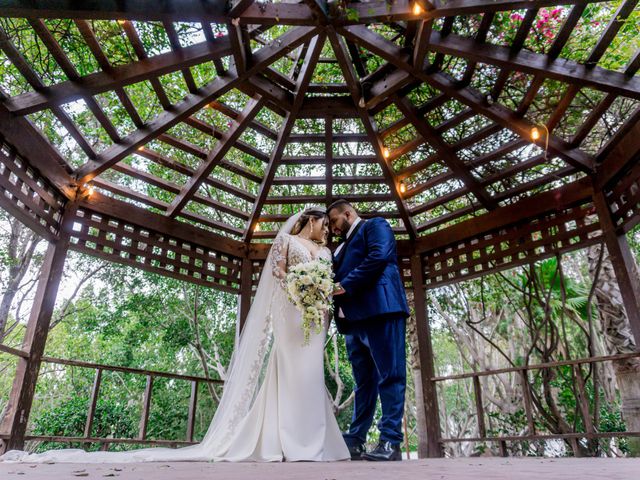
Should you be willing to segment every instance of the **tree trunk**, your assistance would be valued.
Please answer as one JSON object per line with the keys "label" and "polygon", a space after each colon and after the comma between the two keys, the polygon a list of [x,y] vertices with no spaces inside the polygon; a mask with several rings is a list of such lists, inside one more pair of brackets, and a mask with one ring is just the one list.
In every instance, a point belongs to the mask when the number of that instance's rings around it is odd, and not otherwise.
{"label": "tree trunk", "polygon": [[[626,314],[620,291],[609,255],[605,248],[602,259],[602,263],[596,285],[595,296],[600,320],[604,334],[606,347],[609,355],[628,353],[637,351],[633,335]],[[628,431],[640,431],[640,359],[634,359],[614,361],[613,365],[622,405],[622,414]],[[594,278],[600,254],[600,245],[589,247],[588,254],[590,276]],[[630,456],[640,456],[640,438],[628,438]]]}
{"label": "tree trunk", "polygon": [[0,304],[0,342],[2,341],[7,327],[10,311],[15,297],[20,289],[20,285],[31,264],[36,247],[40,240],[37,235],[26,227],[15,218],[8,219],[11,231],[7,248],[8,275]]}

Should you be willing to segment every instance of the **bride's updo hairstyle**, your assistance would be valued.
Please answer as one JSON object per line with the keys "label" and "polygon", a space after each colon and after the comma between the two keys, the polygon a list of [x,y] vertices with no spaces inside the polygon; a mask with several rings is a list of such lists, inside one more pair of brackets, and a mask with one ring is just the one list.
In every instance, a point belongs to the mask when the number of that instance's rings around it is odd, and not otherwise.
{"label": "bride's updo hairstyle", "polygon": [[309,222],[311,218],[318,220],[324,220],[327,216],[326,210],[319,207],[312,207],[307,209],[303,212],[298,220],[291,230],[291,235],[296,235],[300,233],[306,226]]}

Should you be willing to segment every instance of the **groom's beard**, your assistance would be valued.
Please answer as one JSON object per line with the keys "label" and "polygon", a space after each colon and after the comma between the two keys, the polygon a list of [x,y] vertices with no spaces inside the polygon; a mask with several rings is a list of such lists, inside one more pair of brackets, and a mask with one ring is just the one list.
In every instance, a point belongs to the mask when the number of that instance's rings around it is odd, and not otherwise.
{"label": "groom's beard", "polygon": [[338,236],[340,237],[342,241],[346,241],[348,232],[350,230],[351,226],[345,219],[342,224],[338,227],[341,231],[340,235]]}

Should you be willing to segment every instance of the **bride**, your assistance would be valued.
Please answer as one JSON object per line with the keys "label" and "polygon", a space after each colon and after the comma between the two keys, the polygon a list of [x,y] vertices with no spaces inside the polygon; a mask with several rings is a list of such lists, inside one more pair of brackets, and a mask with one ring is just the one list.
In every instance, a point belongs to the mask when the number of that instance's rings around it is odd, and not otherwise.
{"label": "bride", "polygon": [[180,449],[150,448],[124,452],[87,452],[78,449],[52,450],[37,455],[13,450],[0,457],[0,461],[98,463],[167,461],[332,461],[349,459],[350,455],[339,429],[324,383],[323,351],[327,325],[320,334],[312,333],[309,344],[305,345],[300,311],[288,300],[284,287],[284,279],[290,266],[319,259],[331,260],[331,253],[324,244],[328,233],[328,219],[324,209],[313,207],[294,215],[281,228],[268,255],[249,314],[237,347],[233,353],[221,400],[207,433],[201,443]]}

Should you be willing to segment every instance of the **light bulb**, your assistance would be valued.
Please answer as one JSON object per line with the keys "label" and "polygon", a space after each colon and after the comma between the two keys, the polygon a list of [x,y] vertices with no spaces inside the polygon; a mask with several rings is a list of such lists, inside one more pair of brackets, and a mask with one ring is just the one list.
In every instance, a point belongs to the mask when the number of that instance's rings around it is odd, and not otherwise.
{"label": "light bulb", "polygon": [[413,14],[416,15],[416,16],[421,14],[422,13],[422,9],[420,5],[416,2],[414,5],[413,10]]}
{"label": "light bulb", "polygon": [[123,25],[126,23],[126,20],[122,19],[119,19],[117,20],[118,24]]}
{"label": "light bulb", "polygon": [[384,148],[383,151],[383,156],[388,159],[390,155],[390,152],[388,148]]}
{"label": "light bulb", "polygon": [[405,192],[406,194],[406,186],[404,182],[405,181],[400,181],[399,188],[400,192],[404,194]]}
{"label": "light bulb", "polygon": [[531,138],[535,141],[539,139],[540,137],[540,132],[537,127],[533,127],[531,130]]}
{"label": "light bulb", "polygon": [[258,223],[256,223],[254,228],[254,232],[259,232],[260,230],[260,224]]}
{"label": "light bulb", "polygon": [[93,185],[88,183],[84,183],[82,186],[82,193],[83,197],[87,197],[92,195],[94,193],[95,189]]}

